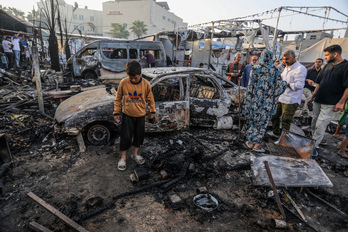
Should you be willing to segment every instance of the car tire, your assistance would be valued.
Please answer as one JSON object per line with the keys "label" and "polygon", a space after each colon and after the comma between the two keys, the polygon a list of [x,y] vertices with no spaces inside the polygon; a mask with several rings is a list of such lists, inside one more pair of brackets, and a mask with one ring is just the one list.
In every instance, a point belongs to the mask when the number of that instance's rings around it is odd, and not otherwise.
{"label": "car tire", "polygon": [[95,72],[91,71],[87,71],[83,74],[83,78],[86,79],[97,79],[97,76]]}
{"label": "car tire", "polygon": [[87,140],[90,144],[97,145],[104,145],[108,143],[110,141],[111,133],[110,129],[105,125],[103,124],[96,124],[92,125],[87,128],[86,136]]}

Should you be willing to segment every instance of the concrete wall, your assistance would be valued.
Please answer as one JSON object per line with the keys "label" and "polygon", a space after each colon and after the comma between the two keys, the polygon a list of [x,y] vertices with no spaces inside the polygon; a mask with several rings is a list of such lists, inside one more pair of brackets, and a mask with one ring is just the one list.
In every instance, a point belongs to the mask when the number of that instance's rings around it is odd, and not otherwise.
{"label": "concrete wall", "polygon": [[112,24],[118,23],[122,25],[126,25],[127,30],[131,33],[128,39],[134,39],[136,38],[135,34],[131,32],[132,23],[137,20],[143,21],[148,29],[147,34],[148,35],[154,34],[160,31],[167,30],[171,30],[175,27],[184,26],[188,25],[182,21],[182,19],[171,12],[165,9],[160,6],[153,0],[132,0],[124,1],[126,0],[121,0],[116,2],[114,1],[103,2],[103,11],[102,16],[104,25],[103,32],[103,36],[111,36]]}

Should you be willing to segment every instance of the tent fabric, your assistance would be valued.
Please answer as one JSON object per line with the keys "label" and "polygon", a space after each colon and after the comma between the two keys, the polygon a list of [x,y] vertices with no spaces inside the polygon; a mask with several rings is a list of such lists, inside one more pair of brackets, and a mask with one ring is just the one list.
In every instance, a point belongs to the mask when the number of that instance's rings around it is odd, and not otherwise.
{"label": "tent fabric", "polygon": [[342,58],[348,60],[348,38],[324,38],[315,44],[301,52],[300,61],[302,63],[314,63],[317,58],[323,58],[324,60],[324,52],[323,50],[327,47],[336,44],[340,45],[342,48]]}

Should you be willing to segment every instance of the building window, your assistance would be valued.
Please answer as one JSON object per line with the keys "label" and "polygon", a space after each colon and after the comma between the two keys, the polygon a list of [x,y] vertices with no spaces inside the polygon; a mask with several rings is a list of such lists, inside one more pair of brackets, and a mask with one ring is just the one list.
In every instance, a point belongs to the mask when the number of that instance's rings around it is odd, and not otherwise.
{"label": "building window", "polygon": [[84,31],[84,26],[80,26],[80,30],[83,31]]}
{"label": "building window", "polygon": [[168,22],[170,22],[171,21],[168,17]]}
{"label": "building window", "polygon": [[175,21],[174,20],[170,21],[173,23],[171,24],[175,24]]}
{"label": "building window", "polygon": [[78,29],[78,26],[76,25],[74,25],[74,30]]}
{"label": "building window", "polygon": [[316,39],[316,35],[311,35],[310,38],[310,40],[312,40]]}
{"label": "building window", "polygon": [[94,32],[94,27],[90,27],[90,31]]}
{"label": "building window", "polygon": [[166,17],[164,16],[162,16],[164,21],[165,19],[166,21]]}
{"label": "building window", "polygon": [[90,21],[94,21],[94,16],[90,16]]}
{"label": "building window", "polygon": [[127,23],[123,23],[123,27],[127,28]]}
{"label": "building window", "polygon": [[84,20],[84,19],[83,15],[79,15],[79,20]]}
{"label": "building window", "polygon": [[73,14],[73,19],[76,20],[77,20],[77,14]]}

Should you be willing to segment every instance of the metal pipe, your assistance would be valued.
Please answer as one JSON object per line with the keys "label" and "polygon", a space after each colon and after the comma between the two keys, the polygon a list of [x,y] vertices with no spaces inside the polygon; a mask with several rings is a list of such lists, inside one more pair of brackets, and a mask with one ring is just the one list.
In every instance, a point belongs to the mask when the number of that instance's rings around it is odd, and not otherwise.
{"label": "metal pipe", "polygon": [[278,193],[276,187],[271,171],[269,166],[268,161],[264,161],[264,164],[269,178],[275,198],[277,204],[280,211],[282,215],[284,220],[286,220],[286,217],[284,209],[283,209],[281,201]]}
{"label": "metal pipe", "polygon": [[212,24],[211,36],[210,43],[209,55],[208,64],[208,69],[210,69],[211,65],[212,48],[212,42],[214,35],[214,21]]}
{"label": "metal pipe", "polygon": [[301,40],[300,44],[299,53],[297,59],[299,62],[300,60],[300,59],[302,47],[303,42],[304,38],[304,34],[302,31],[301,36]]}
{"label": "metal pipe", "polygon": [[278,10],[279,11],[278,14],[276,25],[273,37],[273,42],[272,53],[275,54],[275,49],[277,40],[278,32],[278,28],[280,15],[281,13],[282,7],[279,7]]}

